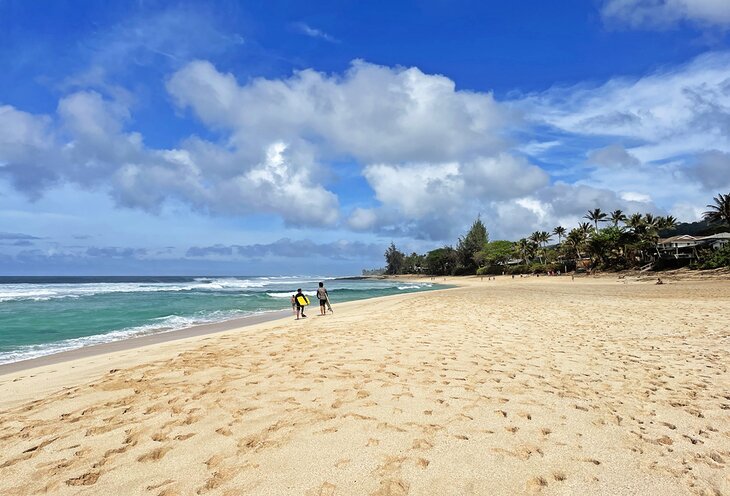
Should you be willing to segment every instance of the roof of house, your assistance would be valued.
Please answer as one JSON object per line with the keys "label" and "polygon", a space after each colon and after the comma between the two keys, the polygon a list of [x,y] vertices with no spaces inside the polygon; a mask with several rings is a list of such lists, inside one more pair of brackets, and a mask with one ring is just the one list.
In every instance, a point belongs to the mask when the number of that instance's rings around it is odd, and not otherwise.
{"label": "roof of house", "polygon": [[699,241],[704,238],[697,238],[693,236],[689,235],[678,235],[680,236],[675,236],[659,240],[659,243],[662,244],[670,243],[694,241]]}
{"label": "roof of house", "polygon": [[697,237],[689,235],[680,235],[667,238],[659,240],[659,244],[664,244],[682,242],[701,242],[717,240],[730,240],[730,232],[724,232],[706,236],[701,236]]}

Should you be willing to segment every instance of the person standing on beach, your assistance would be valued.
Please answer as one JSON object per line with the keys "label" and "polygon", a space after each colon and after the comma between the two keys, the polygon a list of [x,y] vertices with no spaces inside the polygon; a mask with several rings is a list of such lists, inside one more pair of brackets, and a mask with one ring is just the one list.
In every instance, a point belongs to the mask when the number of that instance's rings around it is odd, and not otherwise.
{"label": "person standing on beach", "polygon": [[302,292],[302,288],[298,288],[295,296],[296,306],[296,319],[299,320],[301,314],[301,318],[305,318],[307,317],[304,313],[304,309],[305,305],[303,305],[300,301],[300,297],[305,298],[306,298]]}
{"label": "person standing on beach", "polygon": [[290,301],[291,302],[292,310],[294,315],[297,315],[298,313],[296,298],[296,294],[292,294]]}
{"label": "person standing on beach", "polygon": [[319,287],[317,290],[317,298],[319,299],[320,309],[320,315],[326,315],[326,308],[328,301],[328,292],[324,286],[323,282],[319,282]]}

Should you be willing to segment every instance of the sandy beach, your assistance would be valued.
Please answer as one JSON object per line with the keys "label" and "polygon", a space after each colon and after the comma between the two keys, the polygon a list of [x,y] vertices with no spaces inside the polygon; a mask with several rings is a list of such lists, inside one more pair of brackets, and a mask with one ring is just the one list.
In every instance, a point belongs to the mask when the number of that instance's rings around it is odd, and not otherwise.
{"label": "sandy beach", "polygon": [[437,280],[458,284],[457,288],[335,305],[335,314],[320,318],[313,307],[307,320],[281,319],[223,332],[95,355],[0,375],[0,494],[244,495],[509,495],[513,494],[730,495],[730,280],[669,279],[659,287],[650,280],[563,277]]}

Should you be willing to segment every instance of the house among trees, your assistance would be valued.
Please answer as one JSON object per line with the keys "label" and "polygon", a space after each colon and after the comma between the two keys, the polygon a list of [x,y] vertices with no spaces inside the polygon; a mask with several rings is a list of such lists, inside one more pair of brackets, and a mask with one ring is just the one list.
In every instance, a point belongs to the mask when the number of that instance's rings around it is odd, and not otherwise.
{"label": "house among trees", "polygon": [[[479,275],[561,273],[576,271],[648,269],[661,270],[685,266],[700,270],[730,267],[730,193],[717,195],[700,222],[680,223],[672,216],[658,216],[651,213],[627,215],[619,209],[609,215],[598,208],[592,209],[583,217],[591,222],[582,222],[571,230],[558,226],[551,231],[537,231],[517,241],[499,240],[490,241],[486,227],[479,216],[466,234],[458,238],[456,246],[447,245],[424,254],[413,253],[409,256],[399,250],[392,241],[385,253],[386,266],[383,270],[387,275],[418,273],[433,275]],[[558,244],[550,244],[553,235],[557,236]],[[675,236],[663,238],[671,233]]]}
{"label": "house among trees", "polygon": [[660,258],[689,259],[694,259],[698,257],[697,249],[707,249],[718,250],[730,242],[730,232],[724,232],[706,236],[701,236],[681,235],[658,240],[657,249]]}

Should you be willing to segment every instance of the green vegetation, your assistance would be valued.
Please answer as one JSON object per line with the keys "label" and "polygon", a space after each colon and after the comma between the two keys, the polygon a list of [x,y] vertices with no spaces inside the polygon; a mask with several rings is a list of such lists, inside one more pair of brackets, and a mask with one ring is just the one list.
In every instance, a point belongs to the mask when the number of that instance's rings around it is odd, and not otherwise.
{"label": "green vegetation", "polygon": [[[707,235],[730,231],[730,194],[719,194],[707,208],[702,222],[679,225],[676,218],[636,213],[627,215],[619,209],[608,214],[597,208],[590,211],[583,217],[591,222],[584,222],[569,231],[559,225],[551,231],[537,231],[515,242],[504,240],[489,241],[487,229],[479,216],[467,233],[458,239],[456,248],[445,246],[421,255],[414,253],[405,256],[392,242],[385,254],[385,274],[422,273],[431,275],[498,274],[516,274],[598,269],[611,271],[652,266],[658,268],[675,266],[680,262],[688,262],[692,268],[706,269],[730,266],[730,243],[718,249],[699,248],[693,252],[691,258],[673,260],[660,257],[657,245],[660,238],[680,234]],[[557,236],[557,244],[550,245],[553,235]],[[600,223],[607,223],[607,227],[600,227]]]}
{"label": "green vegetation", "polygon": [[488,234],[486,228],[480,218],[477,218],[468,232],[463,238],[459,238],[456,250],[458,263],[455,269],[455,274],[474,274],[479,267],[477,259],[478,254],[488,242]]}

